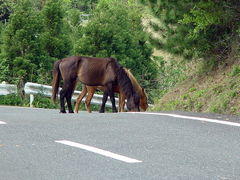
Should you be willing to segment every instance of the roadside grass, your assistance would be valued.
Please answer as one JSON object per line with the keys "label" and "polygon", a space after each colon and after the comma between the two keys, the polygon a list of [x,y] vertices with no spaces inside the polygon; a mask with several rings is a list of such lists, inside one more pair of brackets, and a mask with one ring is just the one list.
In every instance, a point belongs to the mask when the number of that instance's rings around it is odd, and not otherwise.
{"label": "roadside grass", "polygon": [[[240,64],[236,63],[225,67],[221,66],[218,68],[214,65],[207,70],[202,67],[206,66],[204,65],[197,66],[199,71],[195,71],[195,75],[190,75],[183,81],[179,83],[173,88],[168,91],[162,98],[156,100],[154,105],[150,111],[160,111],[179,110],[195,112],[208,112],[226,114],[231,114],[240,115]],[[215,70],[211,71],[213,68],[217,68]]]}
{"label": "roadside grass", "polygon": [[[0,95],[0,105],[17,106],[28,107],[30,106],[29,101],[29,95],[24,95],[26,96],[22,97],[18,94],[11,94],[7,95]],[[59,101],[58,99],[56,103],[53,103],[50,97],[45,97],[45,96],[41,94],[36,94],[38,95],[34,95],[33,107],[37,108],[54,109],[59,109],[60,106]],[[91,105],[91,110],[94,111],[99,111],[100,107],[100,105]],[[79,107],[79,111],[86,111],[85,104],[82,102]],[[108,107],[105,108],[106,112],[112,112],[112,109]],[[76,102],[72,102],[72,105],[74,109],[75,103]],[[67,106],[66,107],[67,109]]]}

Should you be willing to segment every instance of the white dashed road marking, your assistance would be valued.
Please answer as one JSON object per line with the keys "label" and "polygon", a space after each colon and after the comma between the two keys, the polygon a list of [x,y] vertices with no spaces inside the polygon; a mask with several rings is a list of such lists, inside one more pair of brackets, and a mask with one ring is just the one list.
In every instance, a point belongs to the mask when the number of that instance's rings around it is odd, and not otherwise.
{"label": "white dashed road marking", "polygon": [[56,143],[60,143],[66,145],[78,148],[85,150],[102,155],[108,157],[118,160],[128,163],[138,163],[142,162],[142,161],[131,158],[117,154],[107,151],[94,147],[82,144],[81,144],[74,142],[66,140],[58,140],[60,141],[55,141]]}
{"label": "white dashed road marking", "polygon": [[0,126],[2,124],[7,124],[5,122],[1,121],[0,122]]}

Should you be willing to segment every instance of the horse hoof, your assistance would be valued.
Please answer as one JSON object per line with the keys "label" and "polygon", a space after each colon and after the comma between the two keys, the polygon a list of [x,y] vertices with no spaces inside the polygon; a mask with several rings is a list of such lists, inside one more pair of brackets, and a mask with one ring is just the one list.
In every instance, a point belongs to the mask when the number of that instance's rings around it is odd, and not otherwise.
{"label": "horse hoof", "polygon": [[70,113],[74,113],[73,109],[68,109],[69,114]]}
{"label": "horse hoof", "polygon": [[118,111],[117,110],[113,110],[112,113],[117,113]]}
{"label": "horse hoof", "polygon": [[66,113],[66,111],[60,111],[60,113]]}
{"label": "horse hoof", "polygon": [[104,113],[104,110],[100,110],[99,113]]}

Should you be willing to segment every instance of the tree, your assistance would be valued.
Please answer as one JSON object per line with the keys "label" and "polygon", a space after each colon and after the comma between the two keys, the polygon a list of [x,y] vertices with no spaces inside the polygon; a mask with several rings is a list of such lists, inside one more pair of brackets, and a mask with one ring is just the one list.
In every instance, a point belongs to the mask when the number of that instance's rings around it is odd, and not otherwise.
{"label": "tree", "polygon": [[86,13],[90,11],[94,7],[98,0],[80,0],[82,1],[76,0],[71,0],[71,5],[72,7],[77,9],[81,11],[81,12],[85,12]]}
{"label": "tree", "polygon": [[107,0],[101,0],[97,5],[96,9],[92,13],[89,21],[83,29],[83,33],[81,38],[78,43],[76,50],[79,54],[84,55],[99,57],[114,57],[124,66],[131,69],[132,72],[137,79],[140,80],[142,85],[150,87],[154,85],[153,83],[149,83],[155,79],[157,71],[156,67],[153,60],[151,58],[152,52],[152,48],[147,41],[148,39],[146,34],[143,30],[141,19],[141,9],[134,3],[128,3],[127,1]]}
{"label": "tree", "polygon": [[42,10],[43,17],[44,21],[44,33],[42,36],[42,41],[44,48],[47,52],[50,57],[58,58],[58,59],[62,58],[67,55],[68,55],[71,48],[70,42],[67,37],[63,31],[64,30],[64,26],[63,21],[64,13],[62,5],[62,0],[46,0],[46,2]]}
{"label": "tree", "polygon": [[0,21],[5,22],[7,22],[11,13],[12,13],[13,9],[17,2],[17,0],[0,0]]}
{"label": "tree", "polygon": [[53,64],[56,59],[60,59],[65,57],[68,56],[72,47],[71,43],[68,37],[69,32],[68,31],[65,27],[64,18],[65,12],[64,14],[63,0],[47,0],[43,2],[45,3],[38,3],[38,7],[39,7],[43,6],[40,11],[43,23],[43,30],[40,36],[41,48],[42,46],[43,51],[41,55],[41,62],[40,62],[38,67],[39,67],[37,71],[40,76],[38,78],[37,82],[42,83],[47,83],[49,84],[51,82],[52,78],[51,72]]}
{"label": "tree", "polygon": [[35,11],[30,0],[22,0],[18,2],[14,11],[10,16],[9,21],[4,32],[3,37],[3,48],[1,63],[3,69],[6,69],[0,77],[4,77],[8,76],[8,81],[17,83],[22,84],[28,80],[35,80],[34,76],[36,73],[42,52],[40,41],[40,36],[42,28],[42,20],[38,11]]}
{"label": "tree", "polygon": [[0,62],[2,71],[0,73],[0,79],[5,80],[7,76],[8,81],[14,83],[23,84],[27,81],[32,81],[42,83],[51,83],[51,71],[54,60],[68,56],[71,46],[67,37],[68,32],[64,32],[63,16],[64,14],[61,4],[61,0],[48,0],[44,2],[41,0],[19,0],[12,8],[11,6],[12,12],[9,18],[9,21],[3,31],[2,39],[3,39],[2,50]]}
{"label": "tree", "polygon": [[225,57],[230,51],[232,41],[236,39],[237,30],[240,28],[239,22],[240,18],[240,1],[232,0],[211,0],[207,1],[197,0],[199,1],[185,0],[170,1],[160,0],[140,0],[144,5],[148,6],[152,13],[159,21],[158,23],[151,23],[151,25],[158,34],[160,38],[152,38],[152,42],[160,48],[168,51],[174,54],[180,54],[190,59],[195,57],[200,58],[206,58],[212,55],[217,55],[220,59]]}

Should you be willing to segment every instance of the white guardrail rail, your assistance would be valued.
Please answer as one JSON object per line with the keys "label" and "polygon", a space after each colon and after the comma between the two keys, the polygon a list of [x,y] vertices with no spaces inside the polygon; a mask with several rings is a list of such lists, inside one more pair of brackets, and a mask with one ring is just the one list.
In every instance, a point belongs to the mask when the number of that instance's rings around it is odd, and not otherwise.
{"label": "white guardrail rail", "polygon": [[6,84],[6,82],[2,82],[0,85],[0,95],[4,95],[13,94],[17,93],[17,86],[12,84]]}
{"label": "white guardrail rail", "polygon": [[[32,102],[34,101],[34,95],[39,94],[43,95],[47,97],[51,97],[52,95],[52,86],[44,85],[35,83],[27,82],[24,87],[24,89],[25,93],[30,95],[30,106],[32,106]],[[102,95],[94,94],[94,95],[91,101],[91,104],[100,105],[102,104]],[[76,101],[76,100],[78,96],[81,92],[82,91],[74,91],[72,98],[72,101]],[[106,107],[112,107],[112,105],[109,99],[108,100],[106,104]],[[115,98],[116,103],[116,107],[118,104],[118,98]],[[85,102],[85,98],[83,98],[82,102]],[[59,92],[61,89],[62,88],[59,88]]]}
{"label": "white guardrail rail", "polygon": [[[52,95],[52,86],[45,85],[29,82],[27,82],[24,87],[24,93],[30,95],[30,107],[33,107],[34,95],[40,94],[46,97],[51,97]],[[7,84],[4,82],[3,81],[0,85],[0,95],[4,95],[17,93],[17,86],[12,84]],[[102,104],[102,95],[94,94],[94,95],[91,101],[91,104],[100,105]],[[81,92],[82,91],[74,91],[72,98],[72,101],[75,102],[78,96]],[[106,104],[106,107],[112,107],[112,105],[109,99],[108,100]],[[117,107],[118,105],[118,98],[115,98],[116,104]],[[85,101],[85,98],[83,98],[82,103],[86,102]],[[59,88],[59,92],[61,89],[62,88]]]}

